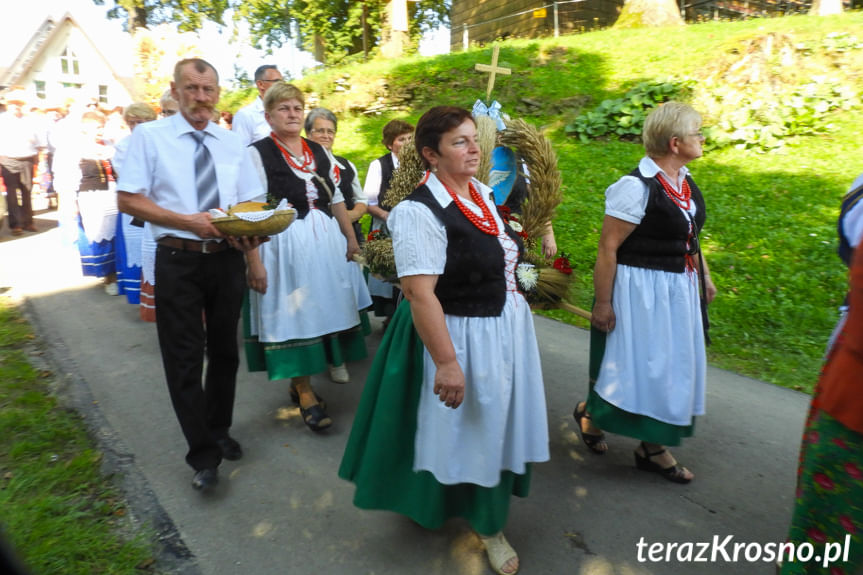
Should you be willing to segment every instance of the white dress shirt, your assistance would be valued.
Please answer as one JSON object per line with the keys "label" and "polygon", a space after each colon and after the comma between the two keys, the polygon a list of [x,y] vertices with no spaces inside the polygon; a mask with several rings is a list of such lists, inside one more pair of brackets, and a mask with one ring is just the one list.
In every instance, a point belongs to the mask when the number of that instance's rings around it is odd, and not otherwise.
{"label": "white dress shirt", "polygon": [[258,96],[251,104],[242,108],[234,115],[231,128],[233,132],[239,135],[244,145],[248,145],[268,136],[271,132],[271,127],[265,117],[265,111],[262,99]]}
{"label": "white dress shirt", "polygon": [[[363,189],[369,206],[377,206],[382,178],[382,169],[380,161],[376,159],[372,161],[367,172],[366,178]],[[394,169],[398,168],[400,164],[397,156],[391,153],[394,165]]]}
{"label": "white dress shirt", "polygon": [[[180,113],[169,117],[139,125],[131,135],[128,150],[119,175],[118,191],[143,194],[161,207],[182,214],[200,213],[195,183],[194,156],[196,141],[192,134],[195,130]],[[265,194],[249,155],[249,150],[237,135],[210,122],[205,129],[205,142],[214,160],[219,192],[219,207],[224,208]],[[152,224],[153,239],[168,235],[196,240],[202,239],[189,231]]]}

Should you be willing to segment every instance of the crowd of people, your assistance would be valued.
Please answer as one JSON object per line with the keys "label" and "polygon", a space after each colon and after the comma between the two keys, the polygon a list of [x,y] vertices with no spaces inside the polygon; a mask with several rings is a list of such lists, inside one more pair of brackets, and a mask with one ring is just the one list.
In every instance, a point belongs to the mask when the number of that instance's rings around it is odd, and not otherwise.
{"label": "crowd of people", "polygon": [[[333,153],[339,119],[325,107],[306,111],[303,91],[284,81],[276,65],[263,65],[255,72],[256,100],[232,116],[215,112],[220,93],[218,72],[206,60],[181,60],[157,110],[141,102],[124,109],[125,134],[97,110],[84,110],[54,138],[34,128],[15,104],[0,119],[5,131],[0,155],[13,235],[34,230],[27,186],[39,156],[48,151],[63,229],[78,244],[83,274],[102,277],[108,294],[124,294],[147,321],[155,321],[170,399],[188,446],[186,461],[194,471],[192,487],[207,492],[217,484],[220,461],[241,459],[243,447],[230,433],[240,355],[237,336],[241,315],[248,371],[265,371],[271,381],[290,380],[286,390],[310,430],[319,432],[333,425],[324,399],[312,388],[311,376],[325,372],[335,383],[349,383],[348,363],[366,358],[370,310],[384,316],[385,334],[372,363],[338,474],[356,485],[354,502],[359,508],[394,510],[433,530],[452,517],[465,518],[482,541],[495,572],[511,575],[519,569],[519,556],[504,536],[511,496],[528,496],[532,464],[550,459],[542,367],[530,307],[519,286],[517,269],[524,260],[524,242],[499,212],[492,189],[477,179],[481,153],[476,124],[469,110],[445,105],[429,109],[414,125],[395,119],[382,128],[386,153],[369,165],[364,186],[352,161]],[[709,208],[687,165],[702,155],[702,117],[688,105],[669,101],[647,116],[643,132],[645,155],[631,172],[608,187],[595,267],[588,396],[576,404],[573,415],[585,448],[600,456],[609,450],[605,432],[636,438],[634,466],[683,485],[696,477],[667,450],[694,434],[696,418],[705,414],[709,303],[718,295],[699,239]],[[844,201],[840,223],[841,253],[852,274],[847,313],[838,327],[812,405],[802,449],[797,503],[789,541],[819,543],[840,539],[850,525],[862,525],[863,371],[863,260],[855,249],[863,232],[863,181],[857,181]],[[251,201],[291,204],[297,219],[284,231],[271,237],[223,235],[212,223],[209,210]],[[355,259],[364,238],[358,220],[368,212],[372,228],[391,234],[398,278],[366,277]],[[404,147],[413,146],[427,171],[415,190],[398,204],[387,194]],[[553,257],[556,244],[550,221],[541,247]],[[781,573],[809,573],[805,565],[786,563]],[[863,562],[863,548],[853,551],[849,566]],[[825,490],[823,476],[842,488]],[[824,508],[840,519],[825,522]]]}

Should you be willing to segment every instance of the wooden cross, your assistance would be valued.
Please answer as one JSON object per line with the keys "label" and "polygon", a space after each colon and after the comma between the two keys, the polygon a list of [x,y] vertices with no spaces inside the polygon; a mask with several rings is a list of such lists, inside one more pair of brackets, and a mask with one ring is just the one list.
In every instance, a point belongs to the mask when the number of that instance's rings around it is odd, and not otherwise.
{"label": "wooden cross", "polygon": [[476,63],[475,70],[482,72],[489,72],[490,74],[487,90],[487,97],[486,101],[490,103],[490,95],[494,87],[496,75],[498,73],[505,75],[510,75],[512,71],[510,68],[499,67],[497,66],[499,54],[499,46],[494,46],[492,54],[492,61],[490,65]]}

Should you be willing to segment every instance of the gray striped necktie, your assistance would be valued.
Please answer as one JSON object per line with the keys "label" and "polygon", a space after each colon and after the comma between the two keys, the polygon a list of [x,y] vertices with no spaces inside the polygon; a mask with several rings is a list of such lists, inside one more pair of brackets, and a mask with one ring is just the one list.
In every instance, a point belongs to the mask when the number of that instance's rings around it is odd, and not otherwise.
{"label": "gray striped necktie", "polygon": [[191,133],[197,143],[194,156],[195,172],[195,178],[198,200],[198,207],[200,211],[206,211],[212,208],[217,208],[219,205],[218,185],[214,163],[210,152],[204,143],[205,131],[195,131]]}

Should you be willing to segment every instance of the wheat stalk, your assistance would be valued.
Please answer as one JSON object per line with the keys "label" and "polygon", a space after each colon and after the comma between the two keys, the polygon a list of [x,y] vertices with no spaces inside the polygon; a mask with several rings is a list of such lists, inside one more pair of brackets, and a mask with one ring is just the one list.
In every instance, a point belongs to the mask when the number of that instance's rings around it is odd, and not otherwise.
{"label": "wheat stalk", "polygon": [[483,183],[488,184],[490,174],[492,166],[492,152],[497,144],[497,126],[495,120],[488,116],[480,116],[475,118],[476,125],[480,150],[481,150],[479,166],[475,177]]}
{"label": "wheat stalk", "polygon": [[399,156],[399,167],[394,170],[393,175],[387,197],[388,203],[393,207],[415,190],[424,176],[425,168],[415,148],[413,140],[405,143],[401,149]]}

